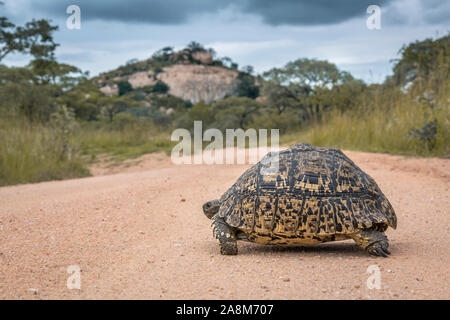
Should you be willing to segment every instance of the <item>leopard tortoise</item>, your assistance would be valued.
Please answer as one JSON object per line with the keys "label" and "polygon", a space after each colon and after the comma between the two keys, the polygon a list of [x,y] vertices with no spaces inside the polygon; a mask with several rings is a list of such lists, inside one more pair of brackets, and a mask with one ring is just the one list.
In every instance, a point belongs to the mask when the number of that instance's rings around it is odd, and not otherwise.
{"label": "leopard tortoise", "polygon": [[384,233],[389,226],[395,229],[397,224],[397,218],[391,205],[374,180],[338,149],[321,148],[302,143],[282,151],[268,154],[259,162],[245,172],[228,191],[224,193],[220,199],[206,202],[202,207],[207,218],[212,219],[213,233],[219,244],[221,253],[227,255],[237,255],[237,239],[263,244],[313,244],[340,240],[353,239],[357,245],[372,255],[387,257],[389,242]]}

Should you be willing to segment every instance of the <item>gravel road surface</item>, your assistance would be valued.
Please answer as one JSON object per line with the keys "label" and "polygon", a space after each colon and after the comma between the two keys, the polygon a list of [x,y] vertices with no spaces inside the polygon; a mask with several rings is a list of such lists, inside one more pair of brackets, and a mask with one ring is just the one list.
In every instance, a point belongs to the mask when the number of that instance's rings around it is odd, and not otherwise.
{"label": "gravel road surface", "polygon": [[[203,202],[219,197],[241,175],[248,165],[173,165],[165,154],[153,154],[114,168],[98,166],[92,168],[94,177],[0,188],[0,299],[303,299],[450,299],[450,293],[450,190],[450,159],[407,158],[382,154],[346,152],[349,157],[375,179],[396,210],[398,221],[398,230],[388,229],[392,255],[388,258],[372,258],[361,250],[351,240],[310,246],[265,246],[249,243],[239,243],[239,256],[221,256],[208,221],[201,209]],[[380,273],[381,289],[368,289],[369,268]],[[80,283],[76,278],[79,267]]]}

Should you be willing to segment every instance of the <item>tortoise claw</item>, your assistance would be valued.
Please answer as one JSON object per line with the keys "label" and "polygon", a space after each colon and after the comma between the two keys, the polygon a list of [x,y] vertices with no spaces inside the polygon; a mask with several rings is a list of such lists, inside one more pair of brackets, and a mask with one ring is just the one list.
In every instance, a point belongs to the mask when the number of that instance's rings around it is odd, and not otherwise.
{"label": "tortoise claw", "polygon": [[379,243],[379,244],[382,250],[389,254],[391,253],[388,250],[389,243],[386,241],[382,241],[380,242]]}
{"label": "tortoise claw", "polygon": [[374,256],[378,256],[387,257],[390,253],[390,252],[387,248],[387,244],[382,242],[379,242],[374,244],[369,248],[367,249],[368,253]]}

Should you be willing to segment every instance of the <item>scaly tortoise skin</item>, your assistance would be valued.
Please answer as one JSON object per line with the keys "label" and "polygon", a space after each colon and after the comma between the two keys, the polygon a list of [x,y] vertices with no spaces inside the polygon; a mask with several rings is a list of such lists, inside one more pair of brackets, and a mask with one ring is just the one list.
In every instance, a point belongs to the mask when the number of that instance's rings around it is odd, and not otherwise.
{"label": "scaly tortoise skin", "polygon": [[[345,155],[340,150],[315,147],[308,144],[297,144],[288,149],[275,153],[269,153],[259,162],[244,173],[228,191],[218,200],[209,201],[202,206],[206,216],[213,220],[213,233],[219,244],[222,254],[231,255],[237,254],[237,239],[263,244],[311,244],[341,240],[352,239],[370,254],[385,257],[390,253],[388,249],[389,243],[384,231],[390,226],[395,229],[397,225],[397,218],[391,205],[373,179],[359,168]],[[279,155],[278,170],[270,169],[270,158]]]}

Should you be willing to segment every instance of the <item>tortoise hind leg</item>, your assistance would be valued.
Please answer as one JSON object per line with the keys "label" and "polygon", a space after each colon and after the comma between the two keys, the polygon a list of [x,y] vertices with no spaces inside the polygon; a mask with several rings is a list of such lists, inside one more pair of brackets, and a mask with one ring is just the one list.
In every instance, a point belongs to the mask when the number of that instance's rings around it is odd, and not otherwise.
{"label": "tortoise hind leg", "polygon": [[358,246],[362,248],[370,254],[376,256],[381,256],[386,257],[390,253],[388,249],[389,243],[387,236],[382,232],[376,230],[368,229],[363,229],[365,230],[360,230],[351,235],[351,238],[355,241]]}
{"label": "tortoise hind leg", "polygon": [[237,245],[236,232],[234,228],[229,226],[218,214],[214,215],[212,224],[214,237],[219,240],[220,251],[222,255],[237,255],[238,250]]}

